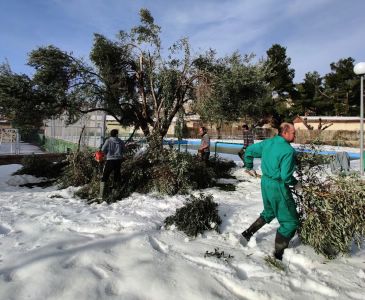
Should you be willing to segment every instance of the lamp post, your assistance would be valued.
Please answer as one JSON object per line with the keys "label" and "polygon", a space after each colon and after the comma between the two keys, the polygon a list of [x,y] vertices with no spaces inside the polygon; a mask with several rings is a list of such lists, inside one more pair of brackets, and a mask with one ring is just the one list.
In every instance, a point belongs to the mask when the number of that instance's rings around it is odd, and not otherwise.
{"label": "lamp post", "polygon": [[361,80],[360,107],[360,175],[364,177],[364,124],[364,107],[363,86],[363,79],[365,72],[365,62],[359,62],[361,63],[357,63],[354,67],[354,73],[361,76]]}

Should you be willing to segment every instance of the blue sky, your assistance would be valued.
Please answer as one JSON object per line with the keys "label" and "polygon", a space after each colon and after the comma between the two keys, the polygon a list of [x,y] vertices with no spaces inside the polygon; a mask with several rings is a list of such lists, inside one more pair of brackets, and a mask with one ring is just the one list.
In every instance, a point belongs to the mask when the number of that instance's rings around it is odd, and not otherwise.
{"label": "blue sky", "polygon": [[72,51],[75,56],[87,58],[92,45],[93,33],[98,32],[112,39],[119,30],[128,30],[139,22],[138,12],[140,8],[148,8],[154,17],[156,23],[162,27],[162,47],[167,48],[175,41],[182,37],[189,37],[193,50],[200,52],[210,48],[216,49],[219,55],[230,54],[237,49],[241,54],[254,53],[259,57],[265,57],[267,51],[275,42],[287,47],[287,53],[292,61],[291,67],[296,71],[295,82],[301,81],[306,72],[317,70],[322,76],[330,71],[330,63],[351,56],[356,62],[365,61],[365,1],[360,0],[203,0],[26,0],[0,0],[0,62],[8,61],[14,72],[30,74],[32,70],[26,66],[27,54],[36,47],[52,44],[63,50]]}

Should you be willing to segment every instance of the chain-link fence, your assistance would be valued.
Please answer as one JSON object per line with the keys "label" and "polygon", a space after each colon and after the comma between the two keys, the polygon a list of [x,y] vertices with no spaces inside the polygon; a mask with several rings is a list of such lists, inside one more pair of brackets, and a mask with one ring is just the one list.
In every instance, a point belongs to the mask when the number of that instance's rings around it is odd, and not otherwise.
{"label": "chain-link fence", "polygon": [[103,143],[102,128],[98,127],[73,126],[66,126],[68,127],[60,126],[50,126],[46,127],[44,135],[45,135],[46,139],[62,140],[63,141],[78,145],[81,147],[85,147],[85,146],[89,147],[98,148]]}
{"label": "chain-link fence", "polygon": [[71,149],[88,147],[93,148],[99,148],[102,144],[104,140],[105,128],[105,114],[96,113],[92,114],[88,114],[84,116],[77,122],[73,124],[67,124],[66,119],[62,118],[49,120],[45,123],[44,137],[45,141],[45,147],[48,151],[55,152],[65,152]]}
{"label": "chain-link fence", "polygon": [[[234,126],[228,127],[228,126],[218,130],[215,128],[208,128],[208,133],[211,139],[232,140],[243,140],[243,132],[242,127],[237,126],[233,127]],[[277,130],[272,128],[254,128],[252,130],[255,140],[263,140],[272,137],[277,134]],[[182,138],[200,138],[199,133],[199,127],[195,128],[187,128],[185,134]]]}

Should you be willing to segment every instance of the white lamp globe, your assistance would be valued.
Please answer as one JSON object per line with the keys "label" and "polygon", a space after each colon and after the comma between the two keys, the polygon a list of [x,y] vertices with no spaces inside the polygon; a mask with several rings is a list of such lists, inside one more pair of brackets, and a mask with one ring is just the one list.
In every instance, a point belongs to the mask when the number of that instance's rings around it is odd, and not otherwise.
{"label": "white lamp globe", "polygon": [[355,65],[353,70],[355,74],[360,75],[364,75],[365,73],[365,62],[360,62]]}

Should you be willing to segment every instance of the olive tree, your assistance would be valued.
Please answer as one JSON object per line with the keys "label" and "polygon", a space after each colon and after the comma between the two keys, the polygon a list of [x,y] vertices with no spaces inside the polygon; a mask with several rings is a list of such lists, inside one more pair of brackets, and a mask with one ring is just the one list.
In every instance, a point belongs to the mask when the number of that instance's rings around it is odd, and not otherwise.
{"label": "olive tree", "polygon": [[201,64],[196,64],[196,59],[192,56],[188,40],[184,38],[178,41],[170,47],[166,58],[162,56],[162,51],[160,37],[160,27],[154,23],[154,19],[148,10],[141,8],[140,15],[141,24],[132,28],[130,32],[120,31],[114,41],[100,34],[94,34],[94,43],[90,53],[90,62],[75,57],[70,53],[65,52],[54,46],[41,47],[31,52],[28,63],[35,68],[35,74],[33,79],[38,89],[44,93],[53,95],[57,107],[67,113],[71,122],[79,118],[81,114],[99,110],[104,111],[115,118],[122,125],[134,126],[141,129],[151,145],[155,147],[161,147],[163,138],[166,134],[172,122],[174,117],[187,101],[195,101],[197,97],[196,89],[204,83],[209,76]]}

